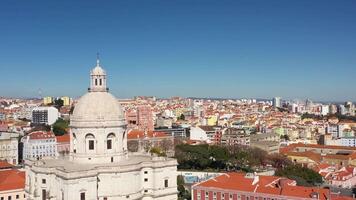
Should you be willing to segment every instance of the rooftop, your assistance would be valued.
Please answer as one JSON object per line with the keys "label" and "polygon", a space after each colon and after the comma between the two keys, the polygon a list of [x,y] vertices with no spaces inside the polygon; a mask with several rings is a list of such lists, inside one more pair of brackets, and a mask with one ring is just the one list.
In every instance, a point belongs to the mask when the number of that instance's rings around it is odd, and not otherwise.
{"label": "rooftop", "polygon": [[227,173],[211,179],[207,181],[199,183],[193,186],[193,188],[198,187],[205,187],[221,189],[234,190],[246,192],[261,193],[275,195],[296,197],[305,198],[310,198],[314,194],[319,194],[319,200],[326,200],[330,193],[329,189],[324,189],[313,187],[308,187],[296,186],[296,181],[292,180],[286,178],[274,176],[259,176],[251,175],[254,177],[249,177],[244,173]]}

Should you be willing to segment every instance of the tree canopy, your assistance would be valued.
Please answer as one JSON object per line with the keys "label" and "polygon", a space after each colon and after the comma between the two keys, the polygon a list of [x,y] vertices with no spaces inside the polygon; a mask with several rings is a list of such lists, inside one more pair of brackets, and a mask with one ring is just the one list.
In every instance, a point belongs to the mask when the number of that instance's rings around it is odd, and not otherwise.
{"label": "tree canopy", "polygon": [[323,182],[322,177],[319,173],[316,172],[311,169],[304,167],[300,165],[290,165],[286,167],[278,170],[277,170],[275,175],[277,176],[281,176],[289,178],[297,181],[297,185],[304,186],[315,186],[320,184]]}
{"label": "tree canopy", "polygon": [[58,118],[56,122],[52,125],[53,131],[56,136],[60,136],[66,134],[69,126],[69,121],[65,120],[61,118]]}

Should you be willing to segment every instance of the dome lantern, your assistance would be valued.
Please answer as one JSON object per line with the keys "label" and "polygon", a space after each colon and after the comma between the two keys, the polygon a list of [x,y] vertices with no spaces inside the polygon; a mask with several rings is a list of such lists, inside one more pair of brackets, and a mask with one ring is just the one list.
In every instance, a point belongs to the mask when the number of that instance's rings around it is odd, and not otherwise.
{"label": "dome lantern", "polygon": [[90,85],[89,92],[107,92],[108,90],[106,83],[106,73],[104,69],[100,66],[100,63],[99,56],[97,56],[97,63],[95,67],[91,70],[90,77]]}

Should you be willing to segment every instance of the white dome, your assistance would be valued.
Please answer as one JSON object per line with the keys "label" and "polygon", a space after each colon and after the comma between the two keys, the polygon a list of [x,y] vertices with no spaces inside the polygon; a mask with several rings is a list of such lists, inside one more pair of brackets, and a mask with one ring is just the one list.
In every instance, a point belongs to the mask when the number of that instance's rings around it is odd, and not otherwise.
{"label": "white dome", "polygon": [[105,70],[98,65],[93,69],[92,68],[91,75],[106,75],[106,74]]}
{"label": "white dome", "polygon": [[75,106],[73,113],[71,117],[71,126],[81,125],[91,126],[90,125],[96,126],[100,125],[101,126],[109,125],[110,126],[120,125],[124,120],[123,109],[114,96],[107,92],[89,92],[80,98]]}

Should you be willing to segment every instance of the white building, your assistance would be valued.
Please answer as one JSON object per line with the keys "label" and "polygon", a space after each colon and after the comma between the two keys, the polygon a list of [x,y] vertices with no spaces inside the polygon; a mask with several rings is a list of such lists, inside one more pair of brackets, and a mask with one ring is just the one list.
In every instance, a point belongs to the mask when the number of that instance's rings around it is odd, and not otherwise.
{"label": "white building", "polygon": [[281,107],[281,98],[279,97],[274,97],[273,100],[273,107],[275,107],[276,108]]}
{"label": "white building", "polygon": [[15,165],[19,164],[18,163],[18,142],[19,134],[17,133],[4,132],[0,132],[0,160],[5,160],[9,163]]}
{"label": "white building", "polygon": [[37,107],[32,110],[32,123],[37,124],[42,124],[51,125],[54,123],[55,123],[59,116],[59,114],[58,110],[54,107]]}
{"label": "white building", "polygon": [[341,138],[341,145],[343,146],[356,147],[356,137],[345,137]]}
{"label": "white building", "polygon": [[37,161],[25,161],[26,179],[25,190],[29,199],[86,200],[118,200],[125,199],[160,200],[177,200],[177,187],[176,183],[177,173],[177,161],[171,158],[157,157],[142,153],[136,154],[129,154],[127,148],[127,130],[123,110],[114,96],[109,93],[106,84],[106,73],[99,65],[99,60],[96,67],[91,72],[90,87],[88,93],[81,97],[75,106],[70,123],[70,149],[69,156],[56,159],[44,159]]}
{"label": "white building", "polygon": [[23,159],[29,160],[33,160],[45,158],[50,157],[56,157],[57,155],[57,144],[55,135],[51,132],[37,131],[30,133],[22,138],[23,146]]}
{"label": "white building", "polygon": [[324,116],[329,114],[329,105],[321,105],[320,108],[320,114]]}

